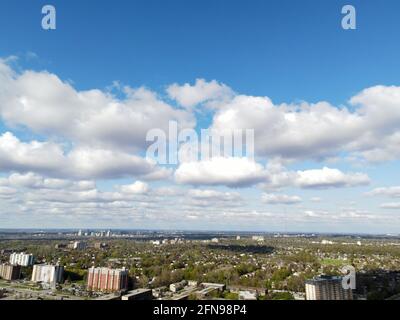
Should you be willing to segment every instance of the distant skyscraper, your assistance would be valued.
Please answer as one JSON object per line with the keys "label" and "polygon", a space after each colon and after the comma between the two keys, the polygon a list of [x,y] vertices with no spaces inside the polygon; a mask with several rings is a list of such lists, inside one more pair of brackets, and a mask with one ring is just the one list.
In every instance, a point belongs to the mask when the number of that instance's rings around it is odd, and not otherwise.
{"label": "distant skyscraper", "polygon": [[21,270],[21,266],[6,264],[1,264],[0,267],[0,277],[6,280],[16,280],[20,278]]}
{"label": "distant skyscraper", "polygon": [[32,274],[32,278],[31,281],[34,282],[42,282],[52,284],[54,284],[62,282],[64,270],[64,266],[60,266],[48,265],[43,264],[41,265],[34,265]]}
{"label": "distant skyscraper", "polygon": [[24,267],[33,265],[34,261],[34,258],[32,254],[18,253],[12,253],[9,260],[10,264],[15,265],[24,266]]}
{"label": "distant skyscraper", "polygon": [[128,286],[128,270],[124,269],[95,268],[93,267],[88,270],[88,275],[87,290],[92,291],[113,292],[127,290]]}
{"label": "distant skyscraper", "polygon": [[342,284],[342,277],[338,276],[320,276],[310,280],[306,281],[306,299],[309,300],[353,300],[352,289],[344,290]]}

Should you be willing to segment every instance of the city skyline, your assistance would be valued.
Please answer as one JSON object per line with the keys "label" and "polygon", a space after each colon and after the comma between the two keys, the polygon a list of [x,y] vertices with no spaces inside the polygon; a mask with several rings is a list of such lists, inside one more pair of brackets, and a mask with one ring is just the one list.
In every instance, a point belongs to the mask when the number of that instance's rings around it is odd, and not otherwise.
{"label": "city skyline", "polygon": [[[92,5],[75,1],[53,1],[57,14],[57,29],[44,31],[41,27],[41,1],[5,1],[0,16],[0,36],[10,41],[0,43],[0,223],[2,228],[84,228],[197,230],[387,234],[398,233],[400,204],[400,92],[398,55],[400,47],[392,38],[391,31],[400,26],[395,14],[400,8],[396,1],[386,1],[377,16],[373,2],[351,1],[357,11],[357,30],[342,30],[341,25],[343,1],[330,2],[254,1],[252,6],[243,7],[243,2],[207,1],[186,3],[176,0],[167,4],[151,1],[105,3]],[[255,157],[223,157],[165,165],[155,163],[146,158],[148,131],[158,129],[167,132],[170,121],[175,121],[180,129],[247,130],[254,130]]]}

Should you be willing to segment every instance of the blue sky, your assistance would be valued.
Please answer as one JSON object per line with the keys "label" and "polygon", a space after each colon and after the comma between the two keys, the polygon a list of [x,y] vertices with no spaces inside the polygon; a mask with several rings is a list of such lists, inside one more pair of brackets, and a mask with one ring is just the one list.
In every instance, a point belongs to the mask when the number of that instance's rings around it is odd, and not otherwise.
{"label": "blue sky", "polygon": [[78,88],[105,87],[115,80],[132,85],[146,85],[152,88],[160,88],[172,82],[183,82],[196,78],[215,79],[228,84],[236,90],[249,94],[268,95],[276,102],[300,100],[314,101],[325,100],[338,104],[346,102],[349,97],[362,89],[383,82],[397,84],[399,43],[395,40],[400,23],[398,19],[400,8],[398,1],[351,1],[357,10],[358,28],[356,32],[346,32],[340,28],[342,6],[349,1],[222,1],[177,1],[104,1],[100,4],[89,1],[52,1],[58,11],[58,29],[53,32],[44,32],[40,27],[42,1],[7,1],[2,1],[0,33],[3,40],[0,45],[3,56],[35,52],[40,58],[41,65],[36,68],[48,68],[65,79],[73,79]]}
{"label": "blue sky", "polygon": [[[78,227],[147,227],[201,229],[224,229],[359,232],[396,232],[399,226],[398,215],[400,209],[398,185],[400,127],[389,121],[397,119],[397,101],[400,46],[397,37],[400,26],[398,1],[292,1],[229,1],[221,0],[181,1],[42,1],[2,0],[0,14],[0,55],[5,71],[2,86],[8,89],[0,92],[1,132],[5,147],[12,142],[15,154],[27,155],[31,162],[18,158],[0,160],[4,195],[0,200],[0,224],[10,227]],[[169,176],[154,180],[146,175],[163,168],[123,167],[126,156],[144,157],[145,149],[140,137],[144,130],[163,125],[162,117],[169,117],[184,122],[195,120],[195,128],[245,125],[257,129],[257,163],[263,167],[256,175],[268,175],[268,181],[255,180],[250,184],[225,182],[222,178],[197,181],[191,180],[174,166]],[[135,100],[137,110],[167,105],[164,113],[153,114],[137,133],[132,128],[142,126],[140,122],[129,125],[118,115],[105,122],[114,102],[123,103],[121,110],[128,107]],[[62,164],[42,163],[29,153],[34,151],[35,143],[50,143],[63,152],[66,159],[59,157]],[[57,8],[57,30],[45,32],[41,27],[41,7],[49,3]],[[357,9],[357,30],[343,30],[341,8],[350,3]],[[185,83],[204,97],[189,107],[182,102]],[[100,152],[113,153],[113,161],[122,165],[118,168],[106,168],[93,157]],[[42,196],[50,190],[45,179],[67,180],[54,199]],[[120,84],[111,100],[79,94],[95,89],[106,95],[115,81]],[[122,89],[126,85],[130,89],[144,88],[158,97],[154,100],[140,92],[131,97]],[[298,118],[291,128],[285,103],[296,105]],[[229,124],[219,120],[218,115],[228,115],[233,110],[239,115]],[[246,118],[248,114],[255,114],[258,104],[262,105],[261,122]],[[76,184],[83,180],[92,182],[96,187],[79,189]],[[310,112],[308,107],[327,100],[329,107],[317,104],[317,113]],[[95,117],[97,103],[104,112],[105,120]],[[246,162],[229,167],[234,173],[244,169]],[[276,137],[277,145],[264,145],[265,140]],[[43,155],[52,155],[53,150],[41,145]],[[130,196],[121,191],[124,186],[133,186]],[[211,109],[206,103],[216,100],[218,109]],[[174,191],[170,198],[164,195],[164,187]],[[168,90],[174,83],[179,87],[173,95]],[[268,131],[280,120],[279,131]],[[79,110],[89,106],[90,114],[81,114]],[[76,197],[74,208],[65,198]],[[277,162],[280,170],[272,172],[271,166]],[[290,181],[282,182],[282,175],[291,175]],[[218,97],[207,95],[208,89],[218,93]],[[26,106],[22,109],[12,103],[16,100]],[[319,122],[315,117],[324,115],[326,120]],[[344,110],[349,114],[336,114],[335,110]],[[274,113],[265,97],[272,100]],[[63,171],[57,165],[74,168]],[[204,87],[195,79],[204,79]],[[70,123],[80,123],[81,127],[73,127]],[[322,178],[325,186],[317,185]],[[226,207],[226,201],[235,205]]]}

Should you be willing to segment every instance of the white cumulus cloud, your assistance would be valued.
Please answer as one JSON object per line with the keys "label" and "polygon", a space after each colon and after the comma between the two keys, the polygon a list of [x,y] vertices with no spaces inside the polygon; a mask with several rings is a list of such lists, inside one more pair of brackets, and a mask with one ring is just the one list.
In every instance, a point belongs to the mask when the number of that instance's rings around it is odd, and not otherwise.
{"label": "white cumulus cloud", "polygon": [[197,79],[194,85],[191,85],[187,83],[183,85],[175,84],[171,85],[167,88],[167,92],[170,98],[175,100],[182,106],[186,108],[190,108],[195,106],[201,103],[214,100],[223,100],[232,96],[233,96],[233,91],[227,86],[225,84],[219,83],[215,80],[208,82],[203,79]]}
{"label": "white cumulus cloud", "polygon": [[254,184],[265,180],[267,173],[263,166],[247,158],[233,158],[215,157],[208,160],[182,163],[175,172],[175,178],[178,183],[197,185],[223,185],[231,187],[242,187],[254,185]]}
{"label": "white cumulus cloud", "polygon": [[276,205],[279,204],[284,204],[288,205],[301,203],[302,201],[301,197],[297,196],[292,196],[284,194],[273,194],[263,193],[262,196],[262,200],[264,203]]}

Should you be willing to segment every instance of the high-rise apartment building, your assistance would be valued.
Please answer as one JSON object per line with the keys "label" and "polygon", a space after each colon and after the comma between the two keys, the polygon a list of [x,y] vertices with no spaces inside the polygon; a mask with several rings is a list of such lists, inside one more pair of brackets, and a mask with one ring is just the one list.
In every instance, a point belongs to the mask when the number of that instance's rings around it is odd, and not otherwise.
{"label": "high-rise apartment building", "polygon": [[34,263],[34,257],[32,254],[20,253],[15,253],[15,252],[10,255],[10,259],[9,260],[10,264],[14,265],[25,266],[23,267],[32,266]]}
{"label": "high-rise apartment building", "polygon": [[114,292],[127,290],[128,286],[128,271],[125,269],[95,268],[93,267],[88,270],[88,275],[87,290],[91,291]]}
{"label": "high-rise apartment building", "polygon": [[78,241],[77,241],[73,243],[73,249],[80,250],[85,250],[87,246],[86,242]]}
{"label": "high-rise apartment building", "polygon": [[320,276],[310,280],[306,281],[306,300],[353,300],[352,289],[344,289],[342,285],[342,277],[338,276]]}
{"label": "high-rise apartment building", "polygon": [[54,284],[62,282],[63,278],[64,268],[63,266],[53,265],[48,265],[42,264],[40,265],[34,265],[32,274],[32,278],[31,281],[34,282],[42,282],[52,284]]}
{"label": "high-rise apartment building", "polygon": [[17,280],[20,278],[21,270],[21,266],[6,264],[0,264],[0,277],[6,280]]}
{"label": "high-rise apartment building", "polygon": [[81,250],[85,250],[87,246],[87,243],[86,242],[78,241],[74,241],[76,242],[71,242],[68,244],[68,248],[70,249]]}

